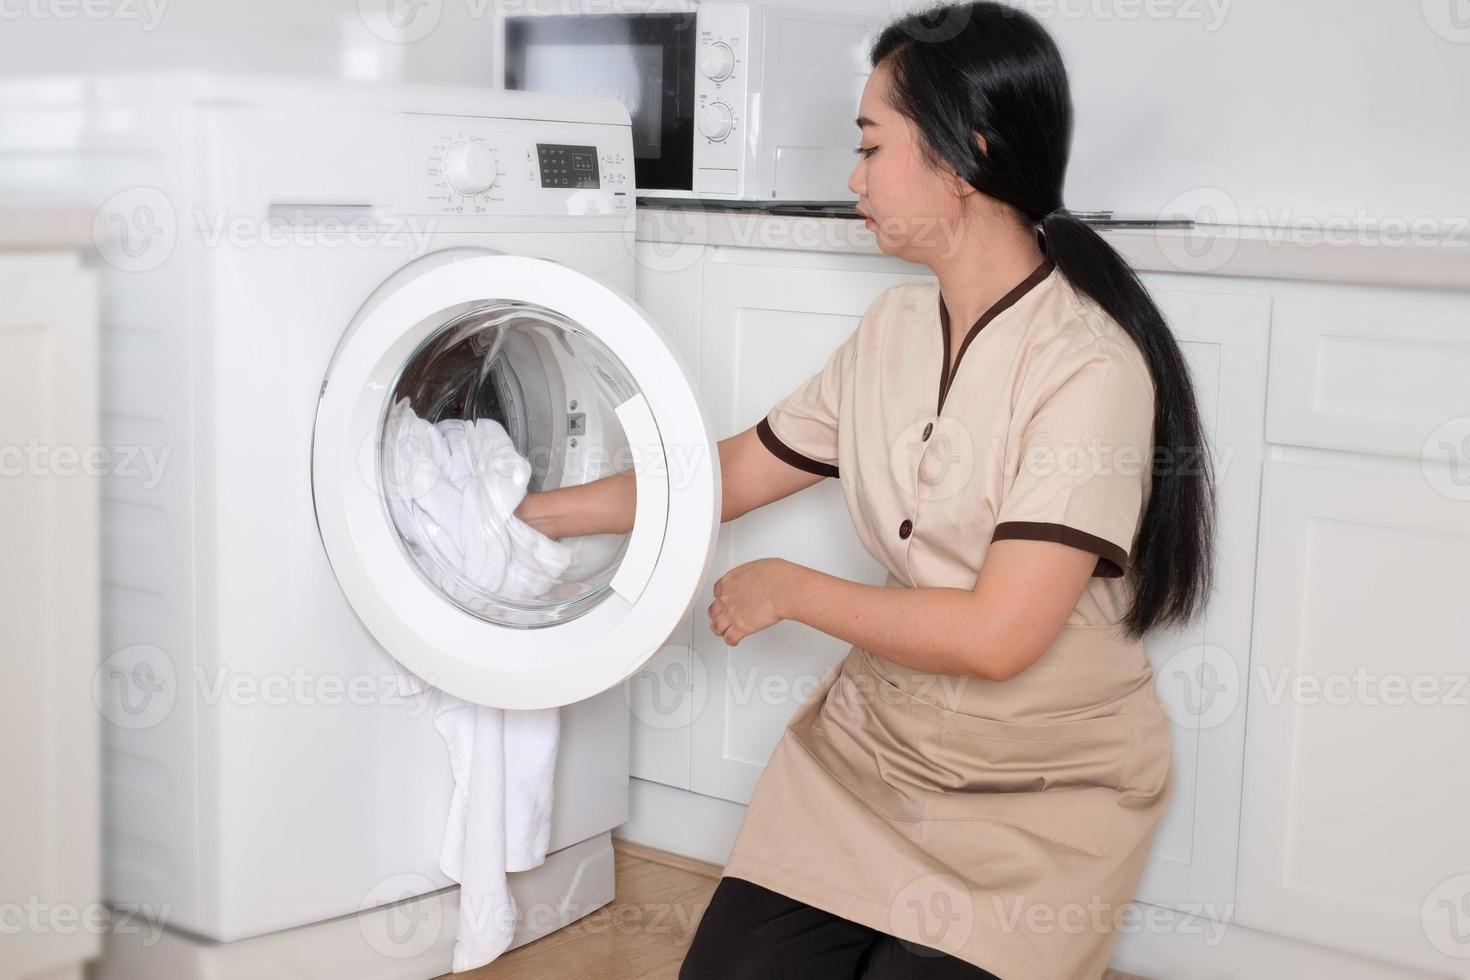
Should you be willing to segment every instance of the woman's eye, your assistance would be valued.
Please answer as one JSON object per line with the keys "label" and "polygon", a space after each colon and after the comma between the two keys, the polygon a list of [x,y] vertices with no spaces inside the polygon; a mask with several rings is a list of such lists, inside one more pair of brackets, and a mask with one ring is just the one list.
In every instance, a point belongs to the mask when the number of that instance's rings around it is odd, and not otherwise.
{"label": "woman's eye", "polygon": [[870,157],[876,151],[877,147],[859,147],[853,152],[866,158]]}

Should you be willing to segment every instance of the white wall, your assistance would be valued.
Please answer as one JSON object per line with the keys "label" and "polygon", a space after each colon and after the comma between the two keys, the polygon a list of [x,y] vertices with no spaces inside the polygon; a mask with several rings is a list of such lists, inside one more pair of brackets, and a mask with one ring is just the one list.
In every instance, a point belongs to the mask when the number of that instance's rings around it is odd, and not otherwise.
{"label": "white wall", "polygon": [[[291,0],[0,0],[0,72],[12,73],[129,70],[207,69],[450,83],[489,84],[494,74],[487,58],[493,29],[492,0]],[[382,14],[391,3],[406,9],[414,2],[420,4],[404,32],[397,32]],[[77,11],[90,8],[105,16],[84,16]],[[420,39],[414,29],[433,27]]]}
{"label": "white wall", "polygon": [[[1047,18],[1069,61],[1078,120],[1067,203],[1076,208],[1102,207],[1157,214],[1177,199],[1179,209],[1192,214],[1213,201],[1244,224],[1276,224],[1301,218],[1382,221],[1442,220],[1470,215],[1465,171],[1470,161],[1470,133],[1464,106],[1470,95],[1470,7],[1457,0],[1216,0],[1224,8],[1220,18],[1185,19]],[[1464,29],[1449,30],[1449,11],[1457,4],[1466,11]],[[1206,8],[1208,0],[1171,0],[1166,6]],[[1142,0],[1091,0],[1095,3],[1140,6]]]}
{"label": "white wall", "polygon": [[[1203,221],[1275,226],[1312,219],[1378,225],[1387,220],[1436,222],[1452,230],[1470,218],[1470,114],[1470,4],[1463,0],[1015,0],[1046,23],[1065,54],[1071,79],[1077,124],[1065,201],[1073,209],[1156,215],[1177,212]],[[928,5],[922,0],[860,0],[878,16]]]}
{"label": "white wall", "polygon": [[[1303,217],[1377,224],[1385,219],[1446,221],[1470,215],[1464,175],[1470,160],[1470,131],[1463,107],[1470,98],[1470,11],[1465,0],[1015,0],[1042,18],[1063,47],[1072,76],[1078,123],[1066,203],[1073,208],[1147,214],[1176,213],[1223,223],[1274,224]],[[495,8],[541,0],[0,0],[0,71],[204,67],[490,85]],[[856,13],[878,25],[926,0],[792,0]],[[414,12],[401,35],[382,16],[390,7]]]}

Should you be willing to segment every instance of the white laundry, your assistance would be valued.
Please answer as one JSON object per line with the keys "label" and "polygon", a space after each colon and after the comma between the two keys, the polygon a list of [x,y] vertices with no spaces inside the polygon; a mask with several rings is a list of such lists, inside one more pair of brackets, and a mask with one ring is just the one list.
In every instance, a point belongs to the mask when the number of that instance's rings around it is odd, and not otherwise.
{"label": "white laundry", "polygon": [[[504,598],[525,601],[540,598],[555,584],[571,562],[572,548],[540,533],[513,514],[525,495],[531,469],[499,424],[491,419],[425,422],[404,399],[396,403],[387,424],[384,447],[390,511],[412,553],[430,580],[465,607],[483,611],[488,602],[469,587]],[[447,745],[455,786],[439,862],[442,873],[461,884],[459,925],[453,958],[454,973],[475,969],[496,959],[511,943],[519,913],[508,887],[507,873],[532,869],[544,862],[549,842],[560,709],[506,710],[472,704],[430,687],[399,666],[400,686],[406,695],[439,697],[433,723]]]}

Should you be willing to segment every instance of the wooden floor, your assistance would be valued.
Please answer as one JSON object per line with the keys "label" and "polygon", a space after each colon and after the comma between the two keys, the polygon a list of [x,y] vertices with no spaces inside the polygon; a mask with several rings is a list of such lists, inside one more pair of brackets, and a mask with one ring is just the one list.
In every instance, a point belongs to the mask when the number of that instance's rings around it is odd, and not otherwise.
{"label": "wooden floor", "polygon": [[[681,962],[719,878],[721,867],[614,839],[617,897],[612,903],[558,931],[505,954],[483,969],[456,975],[456,980],[559,980],[565,978],[604,980],[676,980]],[[1140,980],[1110,970],[1103,980]]]}

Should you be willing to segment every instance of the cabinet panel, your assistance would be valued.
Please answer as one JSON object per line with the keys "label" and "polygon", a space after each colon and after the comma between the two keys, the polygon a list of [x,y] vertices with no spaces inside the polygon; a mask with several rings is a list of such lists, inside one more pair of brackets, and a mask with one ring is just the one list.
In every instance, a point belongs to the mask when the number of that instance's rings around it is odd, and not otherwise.
{"label": "cabinet panel", "polygon": [[[784,622],[730,646],[709,631],[706,610],[713,601],[713,583],[733,566],[762,557],[780,557],[848,579],[881,585],[885,572],[859,544],[837,479],[830,479],[723,526],[714,569],[696,606],[693,648],[707,693],[694,720],[690,789],[745,804],[792,713],[825,673],[847,653],[848,644],[797,623]],[[857,325],[871,303],[883,290],[920,277],[845,270],[709,263],[705,268],[702,395],[718,438],[726,438],[754,426],[776,402],[817,371]]]}
{"label": "cabinet panel", "polygon": [[1229,921],[1234,894],[1245,718],[1242,694],[1250,659],[1250,635],[1263,437],[1267,355],[1271,325],[1271,301],[1268,296],[1204,291],[1214,284],[1181,277],[1155,277],[1146,282],[1168,320],[1190,368],[1216,477],[1217,513],[1215,592],[1203,615],[1186,628],[1156,631],[1144,639],[1160,697],[1173,722],[1175,793],[1154,842],[1150,862],[1136,897],[1143,902],[1186,909],[1213,919]]}
{"label": "cabinet panel", "polygon": [[[0,255],[0,477],[0,541],[4,541],[4,560],[0,562],[0,619],[5,623],[0,698],[0,778],[7,800],[0,810],[0,902],[12,903],[5,931],[0,977],[7,979],[65,970],[99,954],[100,935],[80,926],[91,920],[100,902],[100,718],[92,700],[93,673],[98,669],[98,471],[105,463],[98,437],[96,298],[94,276],[68,255]],[[34,920],[56,928],[24,929]]]}
{"label": "cabinet panel", "polygon": [[1463,756],[1470,737],[1465,637],[1469,636],[1470,508],[1416,465],[1358,459],[1347,465],[1270,462],[1266,468],[1247,746],[1238,921],[1270,932],[1457,976],[1470,976],[1470,771]]}
{"label": "cabinet panel", "polygon": [[[702,605],[697,604],[659,651],[623,684],[632,715],[630,733],[630,772],[631,776],[689,790],[690,758],[690,724],[706,693],[703,683],[695,685],[692,634],[696,623],[708,622]],[[635,244],[635,300],[657,324],[692,375],[698,393],[700,389],[703,256],[707,250],[703,245],[664,245],[640,241]]]}
{"label": "cabinet panel", "polygon": [[1470,296],[1460,293],[1380,287],[1355,287],[1294,284],[1281,288],[1273,333],[1267,437],[1273,443],[1382,454],[1417,459],[1427,452],[1439,459],[1436,435],[1447,423],[1470,415],[1470,328]]}

